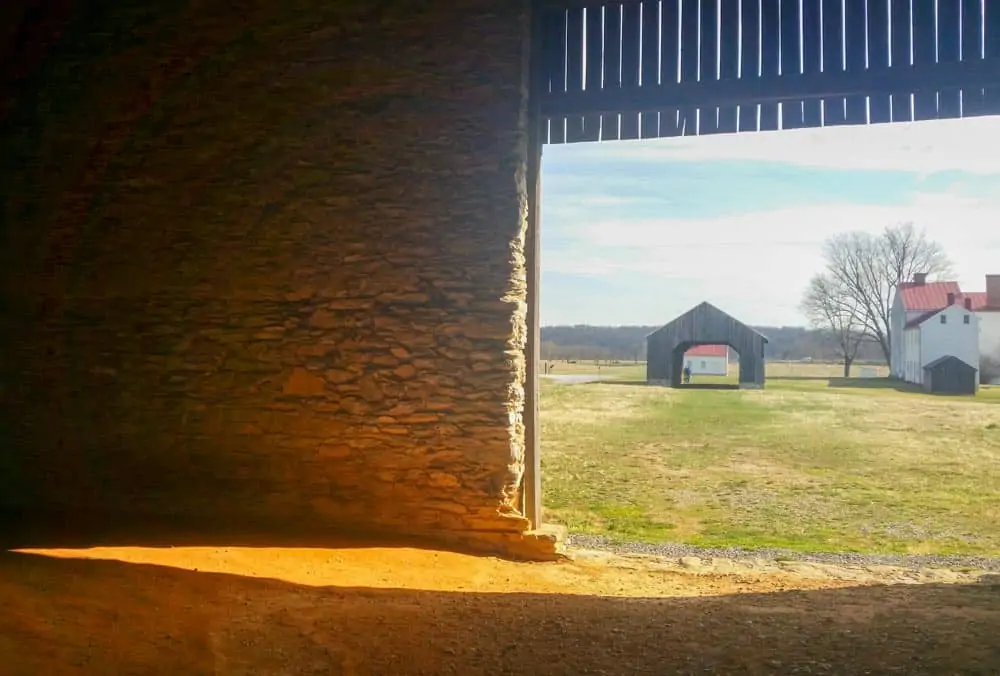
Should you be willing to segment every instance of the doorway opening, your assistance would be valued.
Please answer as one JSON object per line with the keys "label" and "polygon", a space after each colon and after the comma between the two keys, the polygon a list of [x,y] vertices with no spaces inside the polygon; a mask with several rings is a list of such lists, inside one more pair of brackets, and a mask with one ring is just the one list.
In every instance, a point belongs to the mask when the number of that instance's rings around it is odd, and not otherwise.
{"label": "doorway opening", "polygon": [[[841,157],[839,136],[811,130],[833,127],[856,129],[887,122],[942,124],[938,138],[956,140],[953,119],[1000,114],[996,47],[1000,42],[995,16],[974,3],[950,5],[886,2],[734,2],[662,0],[593,5],[578,2],[546,5],[536,28],[543,49],[537,56],[537,148],[590,141],[622,141],[603,171],[610,189],[596,194],[586,179],[576,186],[579,203],[556,217],[545,204],[544,242],[559,242],[548,223],[559,217],[581,228],[616,208],[646,210],[639,220],[663,222],[664,230],[632,228],[621,215],[606,218],[594,250],[629,241],[635,258],[620,261],[546,254],[540,268],[538,227],[529,270],[535,356],[528,397],[544,404],[528,433],[528,481],[536,482],[540,517],[543,462],[552,516],[578,534],[679,542],[711,547],[770,547],[795,551],[928,548],[1000,552],[1000,533],[988,533],[983,509],[975,507],[951,523],[928,514],[942,512],[916,486],[938,460],[926,446],[940,431],[933,424],[955,413],[911,384],[891,377],[888,356],[876,337],[858,338],[857,308],[837,308],[820,341],[813,325],[787,326],[743,314],[768,303],[733,308],[763,340],[747,347],[728,334],[681,335],[653,345],[645,340],[685,307],[726,296],[726,289],[691,298],[689,274],[662,274],[666,265],[642,254],[676,245],[664,231],[689,204],[692,175],[710,185],[725,161],[731,185],[742,170],[745,189],[724,199],[749,203],[761,195],[758,167],[771,161],[768,189],[785,194],[807,217],[775,223],[763,219],[776,211],[740,209],[763,215],[759,224],[743,218],[740,245],[764,244],[763,254],[729,258],[735,271],[793,269],[809,282],[827,241],[846,245],[858,222],[846,211],[828,207],[842,180],[873,204],[886,182],[870,180],[873,172],[905,172],[916,167],[864,167],[882,152],[876,144],[858,142],[856,162],[812,158],[827,174],[823,191],[801,191],[801,139]],[[700,345],[730,345],[740,356],[741,392],[703,392],[683,387],[684,354]],[[678,153],[699,146],[706,165],[659,183],[621,171],[628,162],[646,167]],[[903,481],[887,460],[885,430],[893,425],[878,415],[907,417],[909,455],[895,459],[915,472]],[[703,248],[702,266],[721,266],[724,245],[705,230],[688,229],[683,245]],[[565,153],[546,152],[546,199],[567,184]],[[993,391],[984,388],[964,411],[989,426]],[[816,255],[806,259],[788,254],[804,232],[816,233]],[[647,283],[624,287],[597,274],[604,265]],[[949,476],[954,500],[978,480],[963,470]],[[893,313],[895,292],[911,282],[909,273],[891,286],[884,339],[901,311]],[[742,291],[768,298],[768,285],[745,272]],[[588,342],[558,342],[552,336],[575,325]],[[626,307],[658,308],[634,322],[620,319]],[[873,242],[905,219],[879,220]],[[584,321],[600,308],[614,307],[614,320]],[[808,285],[795,284],[789,304],[798,308]],[[906,484],[906,518],[891,511]],[[585,143],[580,154],[595,157],[609,145]],[[919,217],[915,229],[893,229],[890,236],[921,236]],[[1000,475],[991,478],[985,493],[1000,498]],[[855,371],[846,375],[839,360],[849,350]],[[547,314],[557,295],[565,322]],[[647,493],[634,489],[653,477],[663,482]],[[575,384],[559,383],[553,374],[581,374]],[[899,213],[930,213],[919,200]],[[729,138],[758,139],[724,151]],[[562,287],[552,285],[552,269],[562,270]],[[554,487],[548,472],[571,476]],[[883,463],[884,475],[871,476],[872,462]],[[836,513],[849,515],[839,524],[825,518]],[[588,458],[574,452],[585,446],[594,450]],[[684,307],[666,301],[683,296]]]}

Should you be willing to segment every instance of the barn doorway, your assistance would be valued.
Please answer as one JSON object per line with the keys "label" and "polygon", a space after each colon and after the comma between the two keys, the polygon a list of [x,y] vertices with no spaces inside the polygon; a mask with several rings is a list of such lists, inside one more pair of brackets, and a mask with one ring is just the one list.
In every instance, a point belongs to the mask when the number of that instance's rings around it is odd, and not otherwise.
{"label": "barn doorway", "polygon": [[[675,350],[674,363],[674,372],[681,372],[680,386],[699,388],[731,389],[739,387],[738,381],[733,382],[733,372],[732,361],[736,360],[736,375],[739,376],[740,360],[739,353],[731,345],[725,344],[702,343],[681,345]],[[678,380],[675,375],[674,382]]]}
{"label": "barn doorway", "polygon": [[[536,525],[545,519],[541,509],[541,448],[539,410],[541,266],[539,233],[543,146],[585,142],[628,141],[973,117],[1000,113],[1000,15],[990,3],[964,2],[955,4],[862,0],[808,0],[774,1],[665,0],[604,3],[564,0],[539,3],[534,24],[534,101],[530,145],[535,155],[528,176],[532,191],[528,245],[529,332],[526,437],[525,512]],[[703,342],[687,341],[669,353],[671,385],[685,349]]]}

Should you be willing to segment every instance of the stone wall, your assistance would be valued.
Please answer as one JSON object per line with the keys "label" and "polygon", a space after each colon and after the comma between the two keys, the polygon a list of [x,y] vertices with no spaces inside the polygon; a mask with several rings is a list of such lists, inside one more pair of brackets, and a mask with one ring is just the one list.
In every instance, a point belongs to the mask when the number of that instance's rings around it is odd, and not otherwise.
{"label": "stone wall", "polygon": [[104,12],[83,13],[21,93],[2,150],[15,161],[4,172],[4,374],[0,503],[9,514],[154,518],[237,523],[264,530],[285,523],[440,536],[519,534],[529,526],[517,510],[523,455],[525,306],[526,2],[487,0],[444,2],[336,3],[328,0],[127,2]]}

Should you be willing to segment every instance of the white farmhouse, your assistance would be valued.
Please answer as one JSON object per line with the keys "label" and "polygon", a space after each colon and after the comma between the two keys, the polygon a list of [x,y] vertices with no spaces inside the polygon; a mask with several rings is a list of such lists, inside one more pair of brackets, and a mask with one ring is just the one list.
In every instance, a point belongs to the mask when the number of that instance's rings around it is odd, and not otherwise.
{"label": "white farmhouse", "polygon": [[690,368],[692,375],[704,375],[727,376],[729,365],[729,347],[725,345],[700,345],[688,349],[684,355],[684,365]]}
{"label": "white farmhouse", "polygon": [[990,378],[990,382],[997,384],[997,365],[1000,361],[1000,275],[992,274],[986,276],[986,291],[966,294],[972,299],[972,307],[979,317],[980,321],[979,347],[983,374]]}
{"label": "white farmhouse", "polygon": [[973,310],[980,316],[980,353],[982,358],[990,358],[1000,360],[1000,275],[986,275],[986,291],[966,294],[972,301]]}
{"label": "white farmhouse", "polygon": [[926,275],[920,274],[911,282],[901,284],[897,290],[890,316],[891,331],[892,375],[906,382],[924,385],[925,367],[937,362],[943,357],[954,357],[978,371],[980,348],[979,316],[973,310],[975,299],[962,294],[957,282],[926,282]]}

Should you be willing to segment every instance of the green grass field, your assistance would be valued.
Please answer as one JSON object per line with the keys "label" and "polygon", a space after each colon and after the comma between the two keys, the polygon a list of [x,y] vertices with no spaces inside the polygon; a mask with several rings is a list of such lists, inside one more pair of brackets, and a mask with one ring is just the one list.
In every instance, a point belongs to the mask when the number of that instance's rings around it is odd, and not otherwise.
{"label": "green grass field", "polygon": [[[886,378],[842,380],[837,365],[770,364],[766,390],[677,390],[643,385],[644,365],[601,367],[609,382],[564,385],[545,378],[542,383],[543,496],[547,519],[565,524],[574,532],[603,534],[619,540],[674,541],[709,546],[779,547],[800,551],[856,551],[861,552],[1000,555],[1000,388],[985,388],[975,397],[943,397],[897,390]],[[555,373],[596,373],[594,365],[558,363]]]}

